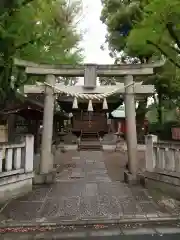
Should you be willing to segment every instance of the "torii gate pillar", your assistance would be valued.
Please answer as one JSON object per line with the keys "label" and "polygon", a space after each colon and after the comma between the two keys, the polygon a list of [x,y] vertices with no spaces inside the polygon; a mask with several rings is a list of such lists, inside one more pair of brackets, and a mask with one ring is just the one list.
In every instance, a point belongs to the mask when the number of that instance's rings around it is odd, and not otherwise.
{"label": "torii gate pillar", "polygon": [[132,75],[129,75],[125,76],[125,83],[124,81],[125,87],[125,105],[126,123],[127,129],[126,133],[128,154],[128,171],[125,171],[124,176],[126,182],[131,183],[136,183],[137,173],[137,141],[136,122],[135,103],[134,89],[134,85],[133,76]]}
{"label": "torii gate pillar", "polygon": [[[47,86],[45,92],[44,108],[43,123],[42,140],[41,145],[41,149],[40,164],[39,173],[35,176],[34,181],[35,184],[51,183],[54,182],[55,173],[53,172],[53,168],[54,158],[51,150],[52,148],[52,144],[53,126],[54,106],[55,97],[54,94],[54,89],[51,87]],[[54,86],[56,82],[55,76],[53,75],[47,75],[46,78],[46,82],[52,86]]]}

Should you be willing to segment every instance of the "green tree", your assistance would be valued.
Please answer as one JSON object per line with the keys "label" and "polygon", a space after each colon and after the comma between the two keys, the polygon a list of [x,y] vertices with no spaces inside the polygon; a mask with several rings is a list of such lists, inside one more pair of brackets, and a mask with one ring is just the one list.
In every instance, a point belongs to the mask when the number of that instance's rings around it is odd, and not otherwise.
{"label": "green tree", "polygon": [[[38,7],[32,4],[32,10],[28,7],[26,10],[32,13],[34,9],[42,9],[34,14],[34,18],[33,16],[26,20],[27,24],[24,28],[25,33],[31,43],[24,47],[20,49],[17,53],[20,58],[27,60],[44,63],[53,64],[73,64],[82,61],[82,57],[81,50],[78,45],[81,39],[81,35],[77,31],[77,29],[75,21],[78,14],[80,14],[81,6],[81,2],[76,0],[77,1],[68,1],[60,0],[52,1],[51,5],[48,0],[46,4],[41,0]],[[28,36],[27,27],[31,25],[33,20],[35,24],[33,29]],[[22,12],[22,18],[24,18],[24,9]],[[21,18],[20,14],[17,16]],[[19,18],[18,20],[17,26],[19,23]],[[35,39],[35,41],[32,40]]]}
{"label": "green tree", "polygon": [[[146,1],[134,0],[127,1],[107,0],[102,1],[103,7],[101,15],[101,20],[107,27],[108,33],[106,37],[106,41],[108,44],[111,56],[115,58],[115,63],[133,63],[131,64],[139,63],[143,63],[148,61],[152,56],[152,52],[145,53],[147,54],[142,53],[138,53],[129,47],[127,49],[127,41],[129,33],[133,28],[134,22],[141,21],[142,17],[142,9]],[[143,123],[146,112],[147,100],[147,96],[139,101],[139,104],[137,110],[137,119],[140,124],[138,126],[141,130],[141,126]],[[115,80],[118,81],[118,79]]]}
{"label": "green tree", "polygon": [[158,95],[159,100],[157,105],[158,118],[161,123],[162,121],[162,110],[164,103],[167,99],[171,103],[172,101],[179,105],[180,81],[180,72],[176,67],[180,68],[180,61],[179,57],[180,49],[180,27],[179,23],[180,13],[180,3],[178,0],[172,1],[167,1],[153,0],[148,3],[143,9],[142,14],[142,20],[136,24],[130,33],[127,40],[127,48],[133,49],[133,51],[140,55],[155,51],[154,52],[154,55],[160,54],[165,56],[168,60],[165,66],[160,74],[156,74],[153,83],[155,84]]}
{"label": "green tree", "polygon": [[[161,25],[159,22],[158,14],[160,16],[164,14],[163,5],[165,1],[161,1],[162,6],[157,9],[152,7],[153,3],[160,2],[159,0],[148,1],[148,0],[127,0],[122,1],[114,0],[103,0],[103,8],[101,16],[101,20],[107,25],[108,32],[106,41],[108,42],[111,55],[116,58],[116,61],[120,63],[145,63],[153,61],[162,57],[162,51],[161,51],[151,43],[147,41],[148,36],[152,37],[148,40],[156,39],[156,40],[162,36]],[[156,75],[142,80],[145,84],[154,84],[155,86],[159,101],[158,102],[158,118],[161,123],[162,120],[162,113],[161,109],[165,99],[176,100],[180,90],[179,73],[176,68],[176,67],[170,64],[171,58],[165,65],[160,72],[156,73]],[[166,37],[162,37],[162,40],[166,41],[166,48],[168,47],[174,55],[173,55],[177,60],[177,55],[172,46],[172,38],[166,32]],[[137,114],[143,118],[143,112],[145,115],[147,102],[147,97],[141,101],[137,110]],[[146,24],[144,23],[146,18]],[[148,16],[152,15],[151,18]],[[156,41],[152,43],[156,43]]]}
{"label": "green tree", "polygon": [[77,15],[80,14],[81,6],[79,0],[70,2],[65,0],[55,0],[51,1],[47,0],[16,0],[12,1],[4,1],[4,5],[1,3],[3,7],[1,8],[0,15],[1,22],[0,27],[0,58],[1,62],[0,73],[0,93],[1,103],[5,104],[7,100],[14,96],[15,90],[28,81],[25,77],[23,70],[21,71],[17,70],[14,66],[13,60],[15,57],[40,63],[40,62],[53,64],[60,63],[58,64],[66,63],[75,64],[83,60],[82,53],[78,46],[81,37],[77,30],[75,22]]}
{"label": "green tree", "polygon": [[[122,1],[116,0],[102,0],[103,8],[101,14],[101,20],[107,27],[108,32],[106,37],[106,41],[109,46],[110,54],[115,57],[116,61],[121,60],[119,61],[127,62],[126,61],[134,63],[139,62],[147,62],[152,55],[152,51],[145,54],[143,53],[138,54],[134,49],[127,48],[127,39],[130,33],[134,26],[134,22],[140,22],[142,19],[142,10],[144,6],[149,1],[143,0],[126,0]],[[119,53],[122,54],[118,60]]]}
{"label": "green tree", "polygon": [[152,0],[143,8],[142,15],[142,20],[136,23],[135,26],[128,36],[128,41],[127,46],[131,48],[140,54],[147,51],[154,51],[159,52],[167,58],[180,69],[180,60],[179,56],[180,50],[180,26],[179,22],[180,16],[180,1],[178,0],[168,1],[170,0]]}

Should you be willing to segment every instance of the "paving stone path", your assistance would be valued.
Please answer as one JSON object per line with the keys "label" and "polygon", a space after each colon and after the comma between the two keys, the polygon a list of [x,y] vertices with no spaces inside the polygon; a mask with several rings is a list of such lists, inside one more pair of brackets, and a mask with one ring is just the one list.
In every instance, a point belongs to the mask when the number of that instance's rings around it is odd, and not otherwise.
{"label": "paving stone path", "polygon": [[[38,222],[47,221],[73,221],[77,223],[84,220],[96,220],[100,222],[104,220],[130,219],[135,218],[140,219],[162,217],[169,217],[177,214],[174,210],[170,210],[154,201],[146,189],[139,186],[130,187],[121,181],[114,181],[110,178],[104,161],[103,152],[86,152],[77,152],[63,161],[63,169],[61,165],[62,161],[59,161],[60,166],[57,175],[57,181],[55,184],[48,186],[35,187],[32,192],[23,197],[12,200],[1,207],[0,214],[0,220],[4,223],[18,222],[21,221],[40,221]],[[60,156],[62,157],[67,155],[65,154]]]}

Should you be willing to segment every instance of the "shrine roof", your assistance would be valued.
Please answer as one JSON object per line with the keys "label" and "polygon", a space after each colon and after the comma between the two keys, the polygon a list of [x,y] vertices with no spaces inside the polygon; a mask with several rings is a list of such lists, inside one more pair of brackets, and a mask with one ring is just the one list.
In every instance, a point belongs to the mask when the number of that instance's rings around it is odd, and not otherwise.
{"label": "shrine roof", "polygon": [[[42,118],[44,109],[44,96],[38,94],[36,98],[30,94],[26,97],[24,97],[20,99],[16,99],[13,104],[11,104],[4,109],[0,111],[0,114],[3,115],[13,114],[17,114],[28,117],[28,116],[34,118]],[[55,116],[61,116],[67,118],[66,113],[58,111],[59,112],[55,112]]]}
{"label": "shrine roof", "polygon": [[2,114],[9,114],[13,113],[12,114],[23,110],[24,109],[32,109],[38,111],[43,111],[43,106],[42,104],[37,102],[38,103],[36,103],[32,101],[28,98],[23,98],[25,99],[16,99],[12,105],[12,103],[0,112]]}
{"label": "shrine roof", "polygon": [[111,111],[111,115],[115,118],[125,118],[125,107],[121,105],[122,106],[120,106],[112,112]]}

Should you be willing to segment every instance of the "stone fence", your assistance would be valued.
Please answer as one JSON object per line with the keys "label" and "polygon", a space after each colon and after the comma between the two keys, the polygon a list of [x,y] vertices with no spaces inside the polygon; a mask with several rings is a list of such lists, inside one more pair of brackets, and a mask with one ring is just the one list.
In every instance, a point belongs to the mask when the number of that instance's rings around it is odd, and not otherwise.
{"label": "stone fence", "polygon": [[166,189],[166,191],[172,192],[176,192],[180,190],[180,142],[162,142],[157,140],[157,136],[151,135],[147,135],[145,141],[146,146],[145,155],[145,170],[143,174],[144,180],[146,180],[144,182],[147,186],[150,182],[152,187],[158,187],[156,188]]}
{"label": "stone fence", "polygon": [[0,143],[0,202],[3,202],[7,200],[17,196],[22,195],[32,190],[32,180],[34,175],[33,172],[33,168],[34,146],[34,137],[31,135],[26,135],[19,144]]}

